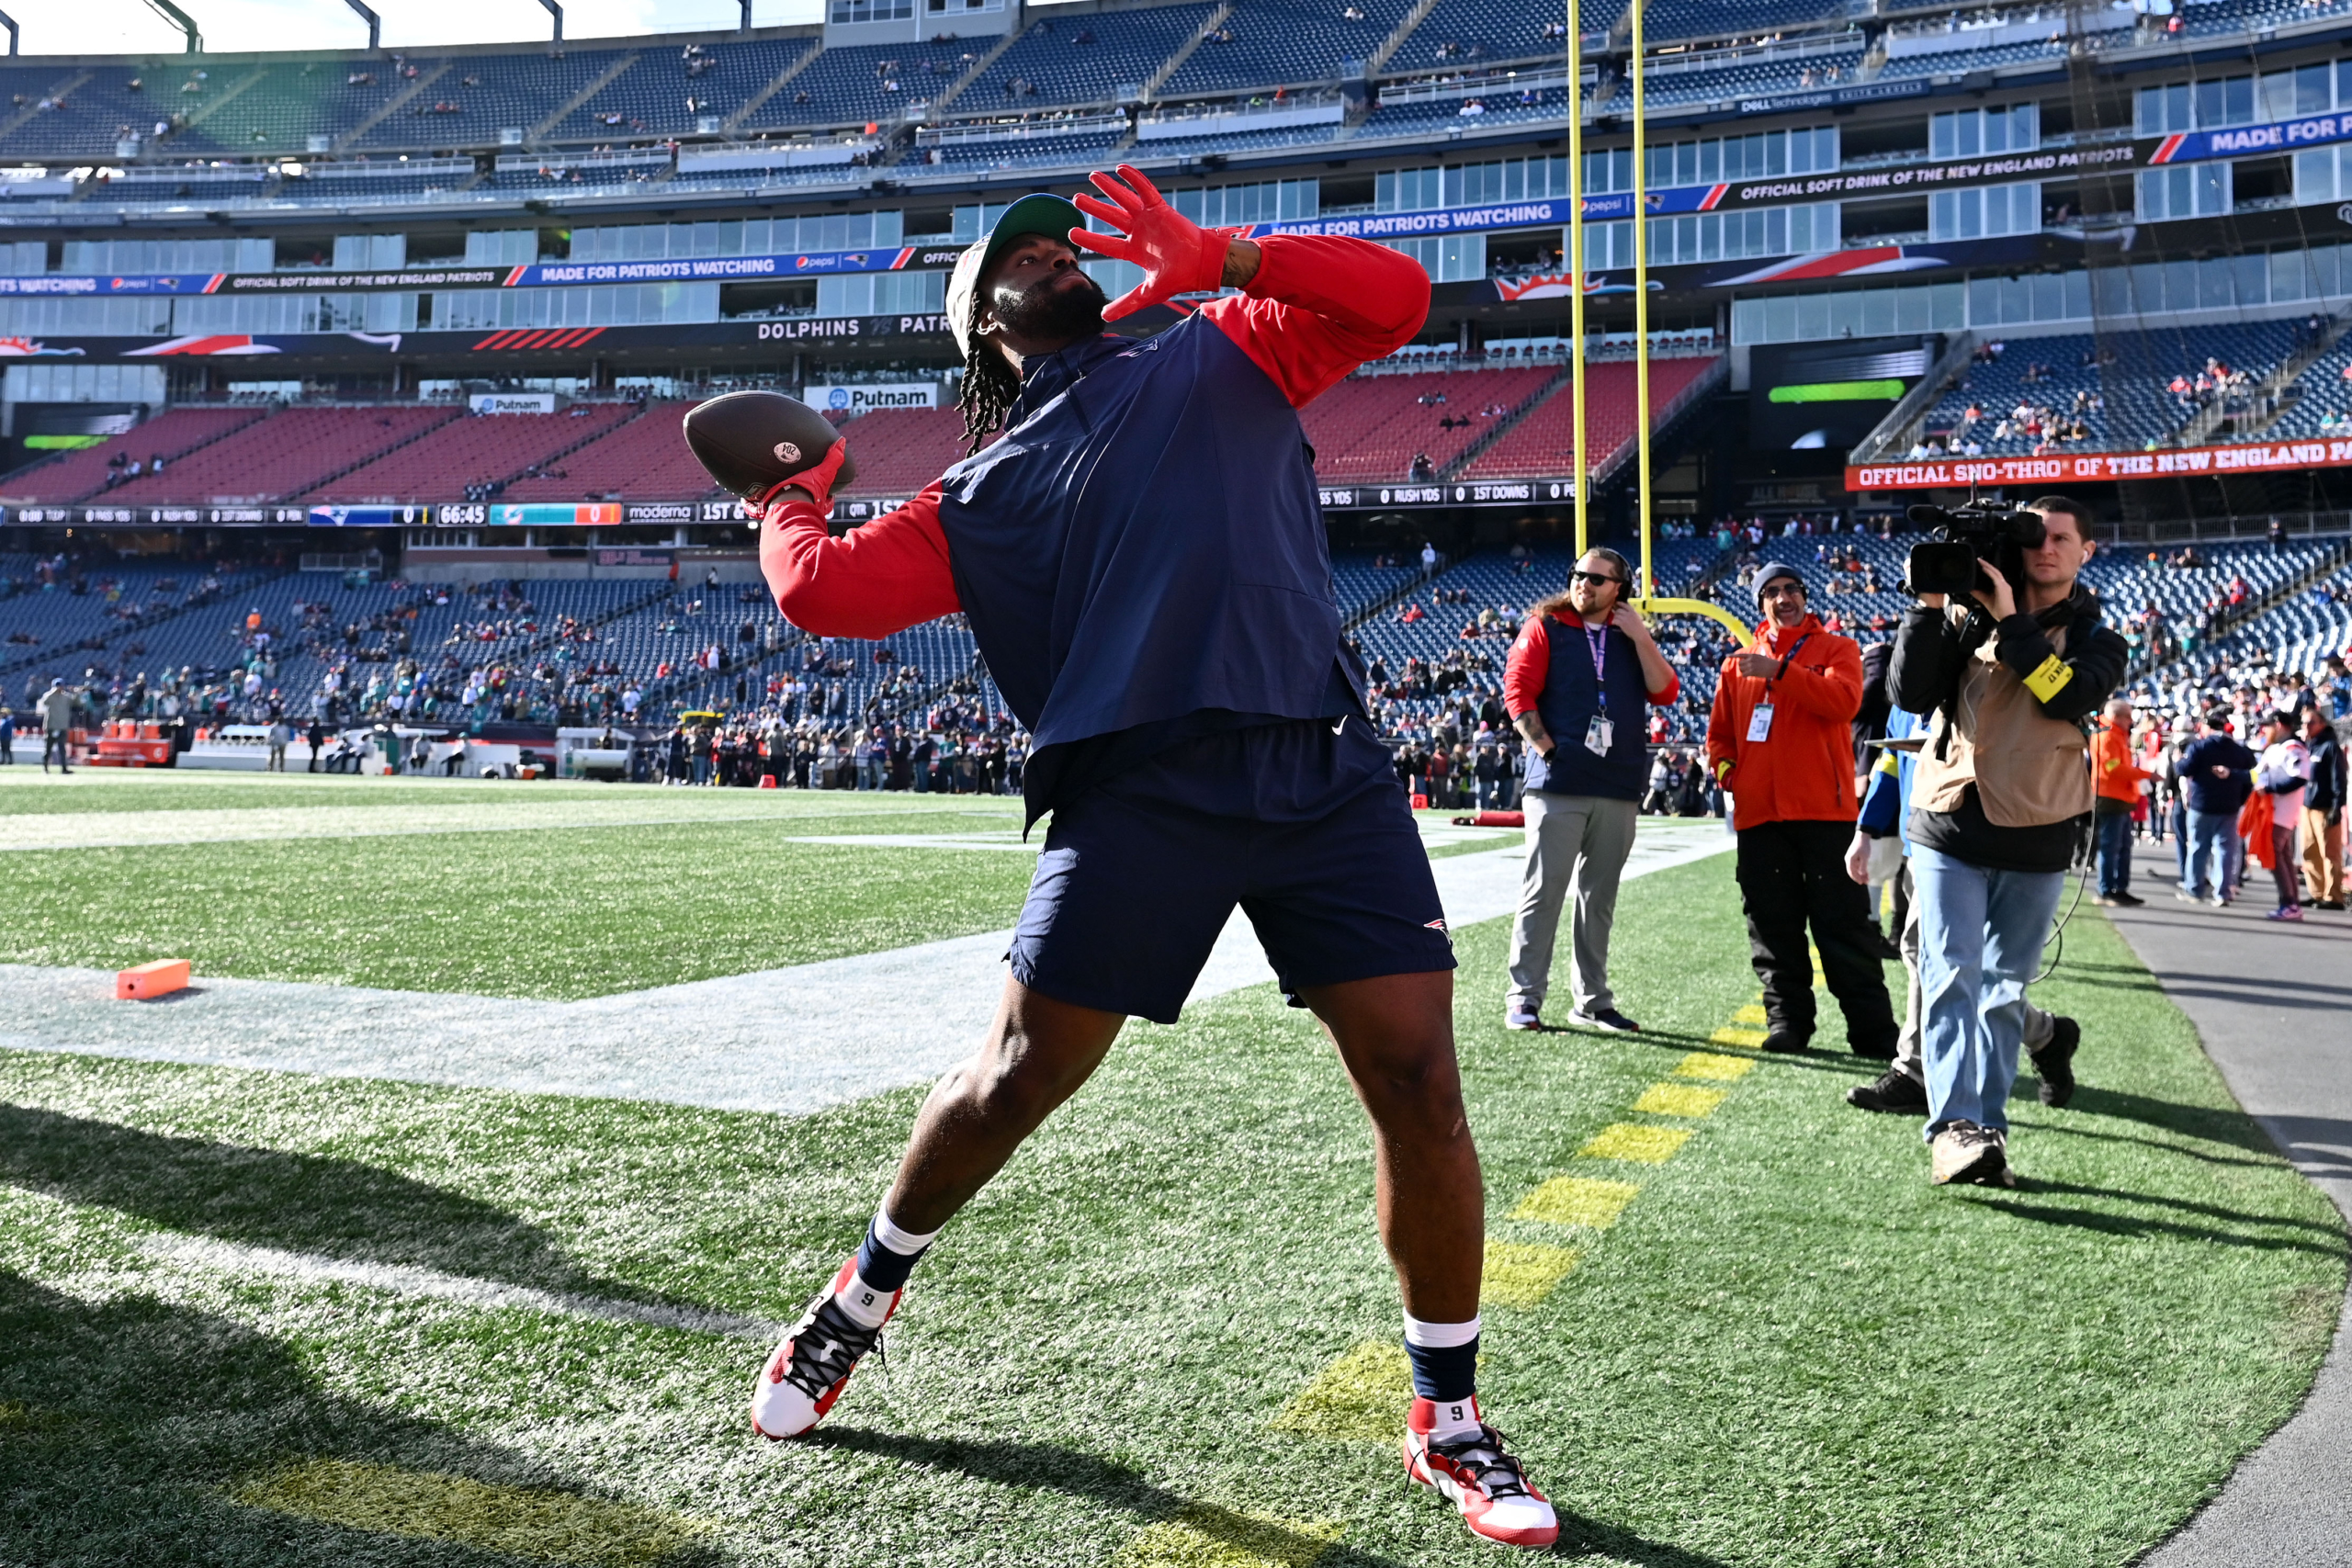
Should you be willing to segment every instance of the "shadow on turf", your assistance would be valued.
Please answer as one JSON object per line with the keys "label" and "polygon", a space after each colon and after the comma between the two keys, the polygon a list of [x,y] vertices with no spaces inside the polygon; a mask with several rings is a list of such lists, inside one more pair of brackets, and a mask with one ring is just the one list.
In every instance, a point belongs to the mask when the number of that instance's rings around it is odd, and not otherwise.
{"label": "shadow on turf", "polygon": [[2335,1241],[2345,1234],[2338,1224],[2249,1213],[2160,1195],[2027,1177],[2022,1179],[2023,1190],[2036,1195],[2061,1194],[2173,1210],[2232,1224],[2269,1227],[2305,1233]]}
{"label": "shadow on turf", "polygon": [[[2344,1247],[2299,1237],[2260,1235],[2177,1222],[2081,1209],[2041,1205],[2024,1196],[2010,1198],[1988,1196],[1981,1200],[1986,1206],[2026,1220],[2132,1238],[2165,1236],[2224,1247],[2264,1251],[2301,1251],[2332,1258],[2344,1257]],[[2098,1189],[2062,1189],[2112,1197],[2123,1201],[2161,1201],[2126,1193],[2108,1193]],[[2019,1190],[2028,1195],[2046,1185],[2028,1180]]]}
{"label": "shadow on turf", "polygon": [[[515,1559],[448,1542],[413,1540],[241,1506],[226,1495],[232,1486],[300,1461],[336,1459],[582,1496],[563,1476],[522,1455],[320,1389],[289,1347],[232,1319],[133,1294],[89,1303],[0,1269],[0,1495],[6,1498],[0,1551],[7,1561],[107,1568],[129,1562],[198,1562],[227,1568],[368,1562],[512,1567]],[[662,1568],[707,1568],[718,1556],[701,1545],[662,1558]]]}
{"label": "shadow on turf", "polygon": [[40,1109],[0,1102],[0,1180],[67,1201],[115,1209],[173,1230],[246,1245],[332,1256],[337,1259],[424,1268],[575,1295],[600,1296],[643,1304],[708,1310],[596,1275],[576,1265],[538,1226],[477,1199],[361,1162],[163,1134]]}
{"label": "shadow on turf", "polygon": [[[1338,1544],[1324,1551],[1319,1541],[1198,1502],[1150,1483],[1135,1471],[1074,1449],[1049,1444],[933,1438],[828,1426],[797,1440],[814,1446],[882,1456],[924,1469],[955,1471],[979,1482],[1022,1490],[1042,1486],[1088,1499],[1151,1524],[1182,1516],[1187,1526],[1230,1545],[1329,1568],[1407,1568],[1400,1561]],[[1639,1568],[1726,1568],[1720,1561],[1641,1538],[1613,1526],[1561,1509],[1561,1538],[1551,1555],[1568,1558],[1602,1556],[1639,1564]]]}

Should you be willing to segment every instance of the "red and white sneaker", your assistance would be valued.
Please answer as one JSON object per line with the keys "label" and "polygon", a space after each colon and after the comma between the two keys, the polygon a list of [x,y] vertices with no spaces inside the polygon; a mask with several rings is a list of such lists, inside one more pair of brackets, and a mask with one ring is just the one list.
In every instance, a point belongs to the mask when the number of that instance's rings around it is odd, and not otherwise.
{"label": "red and white sneaker", "polygon": [[1416,1397],[1403,1445],[1404,1462],[1410,1481],[1432,1487],[1456,1504],[1473,1535],[1516,1547],[1546,1548],[1555,1544],[1559,1534],[1555,1512],[1545,1497],[1526,1479],[1521,1462],[1506,1450],[1504,1435],[1482,1422],[1476,1433],[1453,1441],[1431,1442],[1429,1434],[1435,1422],[1432,1402]]}
{"label": "red and white sneaker", "polygon": [[[880,1344],[880,1325],[868,1329],[848,1316],[834,1298],[851,1284],[857,1263],[854,1254],[828,1286],[811,1303],[772,1355],[756,1380],[751,1403],[754,1431],[770,1440],[797,1437],[811,1429],[835,1404],[861,1358]],[[894,1291],[883,1314],[886,1323],[904,1293]]]}

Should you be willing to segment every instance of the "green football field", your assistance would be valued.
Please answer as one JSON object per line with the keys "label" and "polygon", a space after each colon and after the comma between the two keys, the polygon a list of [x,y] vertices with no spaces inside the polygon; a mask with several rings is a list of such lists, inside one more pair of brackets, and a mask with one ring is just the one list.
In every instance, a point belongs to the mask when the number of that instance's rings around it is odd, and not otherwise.
{"label": "green football field", "polygon": [[[1431,1495],[1406,1488],[1393,1449],[1405,1399],[1396,1290],[1372,1230],[1368,1130],[1326,1043],[1266,985],[1194,1004],[1177,1027],[1132,1023],[1106,1066],[941,1239],[887,1340],[813,1439],[756,1441],[744,1405],[771,1337],[857,1241],[923,1091],[900,1088],[801,1116],[142,1060],[52,1049],[6,999],[153,956],[188,956],[205,977],[315,986],[323,1010],[354,987],[570,1002],[946,941],[1009,928],[1031,866],[1012,802],[427,781],[40,775],[0,769],[0,1564],[1448,1564],[1499,1561]],[[1639,1037],[1502,1031],[1504,920],[1461,929],[1457,1028],[1489,1195],[1485,1398],[1564,1516],[1562,1556],[1627,1566],[2122,1564],[2173,1530],[2302,1396],[2326,1345],[2346,1279],[2342,1226],[2231,1101],[2188,1027],[2094,908],[2076,913],[2041,1003],[2083,1021],[2082,1090],[2067,1111],[2015,1105],[2017,1190],[1930,1189],[1917,1123],[1852,1111],[1839,1095],[1867,1072],[1843,1054],[1763,1057],[1728,855],[1632,881],[1621,900],[1613,970]]]}

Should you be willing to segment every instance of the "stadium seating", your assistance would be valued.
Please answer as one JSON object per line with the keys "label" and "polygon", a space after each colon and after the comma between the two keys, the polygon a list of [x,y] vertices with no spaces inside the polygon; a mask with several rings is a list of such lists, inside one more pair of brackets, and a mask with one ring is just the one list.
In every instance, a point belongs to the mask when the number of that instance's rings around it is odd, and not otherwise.
{"label": "stadium seating", "polygon": [[[610,49],[563,51],[494,52],[452,57],[448,69],[419,92],[415,98],[381,120],[356,141],[357,148],[379,148],[495,144],[502,128],[530,130],[631,52]],[[454,112],[436,112],[435,105],[452,105]],[[429,72],[436,62],[421,61],[416,63]]]}
{"label": "stadium seating", "polygon": [[2347,379],[2347,372],[2352,372],[2352,338],[2345,339],[2305,369],[2294,383],[2295,401],[2259,436],[2266,440],[2302,439],[2323,434],[2352,437],[2352,379]]}
{"label": "stadium seating", "polygon": [[1645,41],[1656,44],[1762,37],[1843,22],[1849,13],[1843,0],[1659,0],[1646,8],[1644,17]]}
{"label": "stadium seating", "polygon": [[915,173],[928,167],[947,171],[1091,166],[1101,164],[1104,155],[1125,140],[1124,133],[1101,133],[1091,135],[956,141],[912,152],[899,167]]}
{"label": "stadium seating", "polygon": [[1495,91],[1470,97],[1380,104],[1357,132],[1358,140],[1384,140],[1405,136],[1422,136],[1459,130],[1467,130],[1532,120],[1564,119],[1568,100],[1565,88],[1519,89],[1498,82]]}
{"label": "stadium seating", "polygon": [[1216,36],[1202,42],[1161,87],[1159,96],[1170,99],[1252,88],[1323,82],[1338,77],[1344,60],[1368,60],[1410,10],[1410,0],[1356,0],[1361,20],[1345,17],[1347,6],[1320,0],[1240,0]]}
{"label": "stadium seating", "polygon": [[[1416,455],[1430,458],[1429,479],[1443,472],[1463,452],[1534,397],[1558,375],[1548,367],[1512,369],[1359,376],[1342,382],[1300,411],[1307,440],[1315,449],[1317,478],[1327,482],[1405,480],[1413,478]],[[1440,428],[1444,419],[1468,421],[1452,429]],[[1506,412],[1498,416],[1479,412],[1498,405]]]}
{"label": "stadium seating", "polygon": [[[1505,553],[1478,553],[1449,565],[1437,577],[1415,587],[1403,602],[1355,624],[1351,633],[1378,683],[1393,689],[1374,700],[1381,728],[1391,738],[1425,738],[1442,715],[1458,716],[1466,702],[1475,721],[1461,727],[1465,735],[1476,729],[1475,716],[1485,698],[1498,697],[1509,648],[1533,603],[1565,589],[1572,548],[1543,545],[1519,560]],[[1680,676],[1682,691],[1666,712],[1666,739],[1684,742],[1702,738],[1717,667],[1732,646],[1716,624],[1693,616],[1658,617],[1653,628]],[[1713,558],[1713,543],[1697,539],[1659,539],[1653,543],[1659,582],[1671,586],[1686,580],[1690,565]],[[1395,692],[1412,660],[1424,669],[1441,669],[1458,658],[1461,683],[1456,689],[1405,696]],[[1469,595],[1466,604],[1439,602],[1463,592]],[[1632,543],[1611,541],[1630,557],[1636,553]],[[1419,607],[1415,620],[1404,619],[1408,607]]]}
{"label": "stadium seating", "polygon": [[305,498],[321,502],[430,502],[457,499],[469,486],[513,479],[528,468],[639,415],[634,404],[582,404],[564,413],[490,414],[459,418],[332,481]]}
{"label": "stadium seating", "polygon": [[338,473],[463,415],[460,409],[390,404],[379,408],[289,408],[201,447],[159,474],[130,480],[108,492],[109,503],[198,503],[219,498],[286,501],[305,494]]}
{"label": "stadium seating", "polygon": [[1560,25],[1563,17],[1550,8],[1514,4],[1512,0],[1442,0],[1386,62],[1390,70],[1415,69],[1549,59],[1565,54],[1566,37],[1545,37],[1544,27]]}
{"label": "stadium seating", "polygon": [[76,502],[104,491],[114,469],[108,466],[118,455],[148,463],[159,456],[166,459],[166,476],[172,472],[171,461],[266,416],[267,411],[260,406],[175,408],[150,418],[129,434],[22,468],[0,480],[0,494],[17,502],[58,503]]}
{"label": "stadium seating", "polygon": [[[2063,36],[2048,39],[2021,41],[1981,48],[1899,55],[1887,59],[1875,80],[1891,81],[1913,77],[1959,75],[1972,72],[1996,70],[2046,60],[2053,67],[2063,64],[2066,47]],[[2053,25],[2053,31],[2064,33],[2062,22]]]}
{"label": "stadium seating", "polygon": [[[240,91],[218,111],[172,138],[167,147],[174,152],[212,150],[240,156],[255,151],[300,152],[311,136],[338,137],[405,86],[384,60],[312,59],[272,63],[259,82]],[[214,74],[233,80],[245,74],[243,67],[232,67]],[[373,75],[374,82],[354,82],[354,75]]]}
{"label": "stadium seating", "polygon": [[[1467,465],[1460,477],[1466,479],[1506,479],[1559,475],[1572,471],[1574,404],[1570,389],[1565,387]],[[1597,471],[1635,437],[1635,368],[1631,363],[1612,362],[1588,367],[1591,380],[1587,398],[1587,450],[1589,465]],[[1707,357],[1655,359],[1650,366],[1650,395],[1653,411],[1666,409],[1679,393],[1710,372],[1716,361]]]}
{"label": "stadium seating", "polygon": [[617,115],[633,134],[690,134],[698,118],[730,116],[812,46],[812,39],[729,41],[698,47],[696,61],[689,62],[681,48],[648,47],[625,71],[567,117],[553,134],[567,139],[618,133],[606,117]]}
{"label": "stadium seating", "polygon": [[910,496],[927,485],[965,455],[962,411],[950,406],[938,409],[886,410],[869,412],[842,425],[842,434],[858,467],[855,479],[842,491],[847,495]]}
{"label": "stadium seating", "polygon": [[650,403],[642,417],[628,421],[604,436],[557,460],[552,469],[543,476],[515,480],[499,497],[505,502],[602,500],[610,499],[683,500],[716,496],[719,491],[684,445],[679,423],[691,404],[684,402]]}
{"label": "stadium seating", "polygon": [[1143,84],[1214,15],[1214,5],[1191,5],[1047,17],[1035,23],[992,63],[985,77],[966,92],[954,107],[961,113],[1005,107],[1035,107],[1115,102],[1120,87]]}
{"label": "stadium seating", "polygon": [[[0,641],[0,670],[32,669],[43,673],[78,675],[86,665],[108,665],[113,654],[96,650],[102,645],[152,642],[163,635],[164,626],[152,618],[180,610],[208,572],[191,562],[155,567],[119,562],[80,563],[61,580],[44,586],[35,581],[32,556],[0,557],[0,637],[32,639]],[[191,615],[225,613],[216,607],[184,612]],[[77,572],[85,592],[74,593],[70,585]],[[18,694],[4,689],[10,682],[0,682],[0,699]],[[237,576],[225,578],[234,592]]]}
{"label": "stadium seating", "polygon": [[[1996,437],[2001,421],[2021,403],[2052,410],[2063,419],[2080,417],[2088,433],[2087,449],[2134,449],[2167,440],[2194,412],[2165,389],[2175,376],[2195,376],[2211,357],[2259,379],[2292,351],[2299,327],[2291,321],[2191,328],[2150,327],[2143,331],[2024,338],[2009,341],[1998,357],[1975,359],[1926,417],[1925,433],[1944,442],[1973,442],[1986,456],[2031,453],[2041,438],[2022,433]],[[2075,399],[2097,393],[2106,407],[2075,412]],[[1979,420],[1968,424],[1964,413],[1972,404],[1982,412]]]}
{"label": "stadium seating", "polygon": [[[846,46],[828,49],[761,107],[743,125],[746,131],[793,127],[832,127],[894,120],[913,104],[927,103],[961,77],[989,46],[988,39],[967,39],[934,45],[918,43]],[[994,106],[958,101],[957,109]]]}
{"label": "stadium seating", "polygon": [[1708,69],[1658,73],[1645,82],[1645,102],[1658,105],[1723,102],[1745,96],[1802,92],[1826,81],[1854,82],[1863,56],[1859,46],[1851,51],[1762,59]]}
{"label": "stadium seating", "polygon": [[[192,70],[175,62],[152,72],[114,62],[93,66],[85,73],[59,62],[0,65],[0,101],[32,111],[0,141],[0,155],[37,161],[95,155],[112,156],[119,130],[144,135],[155,121],[198,107],[205,94],[183,94],[180,89],[194,79]],[[227,84],[231,68],[209,72],[205,86],[216,93]]]}
{"label": "stadium seating", "polygon": [[2234,628],[2221,646],[2232,650],[2267,653],[2279,670],[2316,675],[2328,657],[2352,655],[2352,567],[2344,567]]}
{"label": "stadium seating", "polygon": [[[1139,141],[1121,152],[1124,160],[1144,166],[1170,159],[1224,155],[1273,148],[1313,145],[1335,141],[1341,137],[1343,129],[1338,122],[1270,127],[1262,130],[1186,137],[1159,138]],[[1382,134],[1366,130],[1363,135]]]}

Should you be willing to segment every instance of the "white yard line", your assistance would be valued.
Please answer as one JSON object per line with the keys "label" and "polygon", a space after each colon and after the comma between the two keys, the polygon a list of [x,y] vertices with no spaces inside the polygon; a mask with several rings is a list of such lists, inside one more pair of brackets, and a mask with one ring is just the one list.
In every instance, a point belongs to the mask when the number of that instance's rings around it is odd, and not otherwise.
{"label": "white yard line", "polygon": [[[396,806],[280,807],[0,815],[0,852],[214,842],[260,841],[729,823],[789,824],[794,818],[853,815],[869,817],[953,815],[1004,823],[1016,837],[1020,819],[1017,803],[983,797],[943,797],[939,806],[845,804],[830,812],[813,796],[795,795],[789,808],[755,810],[719,806],[711,798],[736,792],[677,791],[675,807],[662,794],[638,792],[606,801],[569,796],[550,799],[427,805],[410,811]],[[921,840],[913,835],[875,835],[876,840]],[[843,794],[841,802],[860,801],[854,794]],[[814,841],[861,841],[854,837]]]}
{"label": "white yard line", "polygon": [[[529,1092],[652,1100],[718,1109],[796,1114],[933,1079],[972,1049],[990,1024],[1001,989],[1006,934],[1000,932],[576,1001],[560,1002],[200,976],[194,991],[150,1004],[114,1001],[110,972],[0,964],[0,995],[7,1000],[0,1046]],[[1432,862],[1449,922],[1457,929],[1509,913],[1517,906],[1522,852],[1514,844]],[[1628,880],[1728,851],[1734,840],[1717,824],[1645,821],[1625,874]],[[1196,1002],[1274,978],[1245,918],[1235,913],[1190,996]]]}
{"label": "white yard line", "polygon": [[141,1238],[138,1250],[158,1259],[241,1278],[261,1275],[303,1282],[351,1284],[398,1295],[448,1301],[480,1308],[521,1310],[597,1320],[649,1325],[766,1343],[782,1336],[783,1325],[705,1309],[552,1292],[510,1283],[420,1268],[349,1260],[321,1254],[294,1252],[182,1235],[162,1234]]}

